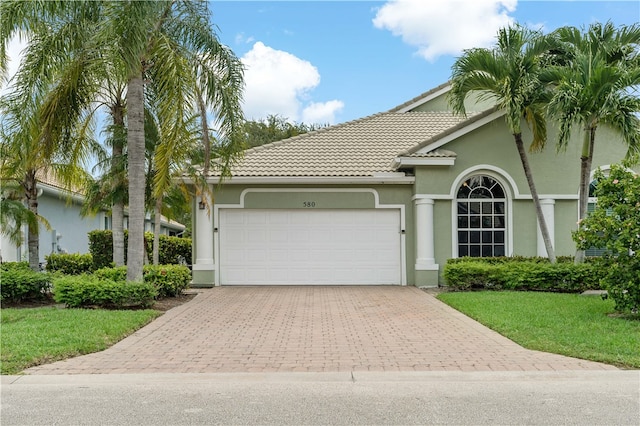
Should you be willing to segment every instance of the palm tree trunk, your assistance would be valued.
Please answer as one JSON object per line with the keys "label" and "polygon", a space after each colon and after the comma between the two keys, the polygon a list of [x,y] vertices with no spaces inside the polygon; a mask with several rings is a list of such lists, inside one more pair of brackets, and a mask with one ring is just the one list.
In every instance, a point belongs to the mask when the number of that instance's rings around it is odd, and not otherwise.
{"label": "palm tree trunk", "polygon": [[556,258],[554,249],[551,240],[546,222],[539,199],[526,153],[522,139],[521,133],[516,133],[514,137],[525,175],[532,197],[536,212],[536,214],[540,228],[547,253],[550,263],[556,263]]}
{"label": "palm tree trunk", "polygon": [[145,255],[144,240],[145,196],[145,147],[144,124],[144,91],[142,73],[140,71],[129,80],[127,94],[128,128],[127,140],[128,148],[129,205],[129,217],[127,257],[127,281],[133,281],[138,282],[142,281],[143,265]]}
{"label": "palm tree trunk", "polygon": [[[582,154],[581,155],[581,165],[579,191],[579,205],[578,220],[579,226],[581,226],[582,221],[586,218],[587,214],[590,180],[590,175],[593,157],[596,127],[594,126],[585,130]],[[585,258],[585,250],[576,250],[575,257],[575,263],[583,263]]]}
{"label": "palm tree trunk", "polygon": [[158,197],[155,204],[154,219],[154,230],[153,251],[152,255],[153,259],[153,265],[159,265],[159,240],[161,225],[161,219],[162,197]]}
{"label": "palm tree trunk", "polygon": [[[39,271],[39,225],[36,223],[31,223],[28,227],[28,255],[30,268],[34,271]],[[37,188],[37,180],[34,170],[28,170],[25,176],[24,188],[25,190],[25,197],[27,202],[27,206],[30,212],[36,217],[38,213]]]}
{"label": "palm tree trunk", "polygon": [[[124,241],[124,229],[123,225],[124,217],[124,203],[121,199],[112,204],[112,224],[113,246],[113,261],[116,267],[124,265],[125,252]],[[116,103],[112,108],[112,113],[115,127],[118,134],[113,138],[114,142],[112,149],[112,155],[111,164],[112,176],[123,176],[119,169],[122,167],[123,145],[122,136],[121,132],[124,127],[123,107],[120,103]],[[113,192],[117,192],[116,186],[121,184],[117,181],[113,183]]]}

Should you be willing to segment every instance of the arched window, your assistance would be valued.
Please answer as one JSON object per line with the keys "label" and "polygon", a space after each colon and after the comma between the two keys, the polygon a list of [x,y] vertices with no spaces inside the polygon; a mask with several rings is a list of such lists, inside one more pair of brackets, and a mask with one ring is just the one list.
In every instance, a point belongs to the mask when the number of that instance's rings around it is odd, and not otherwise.
{"label": "arched window", "polygon": [[476,175],[465,179],[457,191],[457,234],[458,256],[487,257],[504,256],[506,252],[505,246],[506,236],[506,199],[504,190],[498,181],[488,175]]}

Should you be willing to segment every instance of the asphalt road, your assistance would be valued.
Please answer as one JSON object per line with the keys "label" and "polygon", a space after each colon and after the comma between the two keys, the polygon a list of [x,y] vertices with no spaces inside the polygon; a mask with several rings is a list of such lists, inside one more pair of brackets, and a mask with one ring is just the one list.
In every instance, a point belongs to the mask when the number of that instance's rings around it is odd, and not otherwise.
{"label": "asphalt road", "polygon": [[423,424],[488,425],[640,425],[640,371],[571,371],[567,372],[505,372],[331,373],[89,375],[49,376],[2,376],[0,421],[2,425],[180,425],[248,424],[273,425],[350,425],[367,424],[402,425]]}

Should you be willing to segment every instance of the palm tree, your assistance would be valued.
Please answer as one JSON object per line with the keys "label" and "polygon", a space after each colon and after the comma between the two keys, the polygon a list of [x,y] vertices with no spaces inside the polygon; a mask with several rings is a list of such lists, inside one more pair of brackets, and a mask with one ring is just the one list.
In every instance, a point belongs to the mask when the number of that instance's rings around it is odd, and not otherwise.
{"label": "palm tree", "polygon": [[34,270],[39,270],[39,232],[38,219],[38,181],[43,176],[51,176],[70,188],[80,185],[86,178],[86,173],[82,167],[87,160],[86,156],[93,141],[76,128],[69,131],[70,141],[49,140],[43,135],[39,108],[42,104],[36,97],[28,105],[22,100],[17,99],[16,95],[8,95],[0,104],[0,114],[2,118],[2,125],[0,147],[0,177],[3,182],[21,187],[22,198],[26,203],[27,213],[13,205],[13,211],[22,215],[13,217],[16,224],[24,218],[28,227],[28,236],[27,236],[30,267]]}
{"label": "palm tree", "polygon": [[[80,108],[66,109],[68,105],[83,104],[94,82],[85,78],[75,78],[76,86],[72,96],[66,96],[63,85],[57,83],[62,80],[85,75],[83,71],[89,62],[87,57],[76,57],[72,66],[63,67],[61,52],[77,48],[77,43],[63,43],[69,39],[68,34],[87,32],[85,26],[91,23],[92,7],[83,9],[79,3],[65,5],[60,2],[32,2],[7,1],[0,3],[0,14],[3,18],[0,25],[0,73],[3,78],[6,71],[6,41],[17,32],[28,36],[27,49],[18,72],[14,78],[10,93],[4,96],[0,105],[2,121],[2,179],[6,182],[13,182],[21,187],[26,205],[32,216],[38,217],[37,189],[38,177],[49,174],[68,187],[80,184],[87,175],[82,168],[94,143],[91,137],[91,121],[84,119],[85,110]],[[39,261],[38,225],[31,220],[28,229],[29,262],[32,269],[37,270]],[[68,103],[64,105],[48,102],[50,93],[56,93]],[[65,11],[64,19],[53,19],[60,16]],[[69,113],[58,114],[59,109]]]}
{"label": "palm tree", "polygon": [[467,50],[457,59],[452,68],[451,89],[449,96],[449,101],[455,113],[465,114],[465,100],[470,93],[478,94],[481,99],[494,100],[496,107],[505,111],[506,124],[513,136],[533,201],[548,257],[551,263],[555,263],[556,257],[533,178],[522,137],[521,125],[523,117],[532,130],[533,138],[531,149],[541,149],[546,141],[546,124],[544,112],[543,87],[538,78],[541,56],[548,48],[545,38],[539,32],[517,26],[500,29],[497,38],[497,45],[491,49],[479,48]]}
{"label": "palm tree", "polygon": [[[67,39],[61,39],[69,47],[59,57],[69,78],[60,79],[57,89],[49,99],[50,108],[44,108],[45,133],[49,134],[67,128],[72,119],[97,98],[98,89],[89,85],[78,85],[78,81],[94,82],[98,87],[102,79],[96,78],[93,69],[103,70],[109,62],[127,84],[126,99],[127,150],[129,207],[128,281],[141,281],[144,252],[143,230],[145,211],[145,144],[144,129],[145,81],[152,81],[159,95],[158,116],[175,130],[174,135],[181,134],[178,130],[185,122],[185,116],[190,114],[194,104],[193,87],[188,91],[175,90],[185,80],[187,71],[196,75],[195,81],[200,88],[208,107],[212,109],[217,132],[222,135],[234,135],[241,126],[243,118],[240,107],[242,87],[242,65],[230,50],[221,45],[209,22],[210,14],[208,3],[203,1],[163,1],[81,2],[56,2],[56,8],[44,2],[8,2],[0,29],[0,67],[6,57],[3,44],[16,29],[29,30],[37,24],[48,19],[57,22],[72,15],[90,31],[66,33]],[[62,104],[69,110],[79,113],[67,120],[61,119],[55,107]],[[81,49],[78,38],[89,48]]]}
{"label": "palm tree", "polygon": [[[632,93],[640,84],[640,24],[617,29],[610,23],[593,23],[585,33],[573,27],[561,27],[550,35],[555,44],[552,60],[556,65],[548,67],[540,77],[553,87],[553,96],[548,105],[549,114],[559,123],[558,149],[566,148],[575,125],[579,125],[584,133],[582,141],[579,192],[579,224],[586,217],[589,192],[590,177],[595,145],[596,129],[603,124],[608,125],[621,134],[629,149],[629,156],[640,151],[640,120],[637,115],[640,110],[640,99]],[[576,263],[583,262],[584,251],[576,250]]]}
{"label": "palm tree", "polygon": [[34,215],[23,203],[20,188],[13,184],[3,182],[0,197],[0,232],[7,237],[15,246],[19,246],[23,244],[23,238],[22,227],[26,225],[27,227],[34,228],[38,227],[38,223],[43,224],[47,229],[51,229],[47,220],[41,216]]}

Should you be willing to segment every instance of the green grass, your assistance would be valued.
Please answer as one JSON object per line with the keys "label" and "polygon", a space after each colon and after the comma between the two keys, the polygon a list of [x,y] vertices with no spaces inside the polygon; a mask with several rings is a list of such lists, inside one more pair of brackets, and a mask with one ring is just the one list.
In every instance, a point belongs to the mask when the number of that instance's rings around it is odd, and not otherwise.
{"label": "green grass", "polygon": [[526,348],[611,364],[624,368],[640,368],[640,317],[636,316],[625,318],[613,315],[615,306],[611,300],[603,300],[599,297],[570,294],[526,292],[461,292],[441,293],[438,298],[449,305]]}
{"label": "green grass", "polygon": [[0,374],[15,374],[29,367],[88,353],[103,350],[145,325],[158,316],[161,312],[150,310],[102,310],[60,309],[53,307],[19,309],[5,308],[1,309],[0,355]]}

